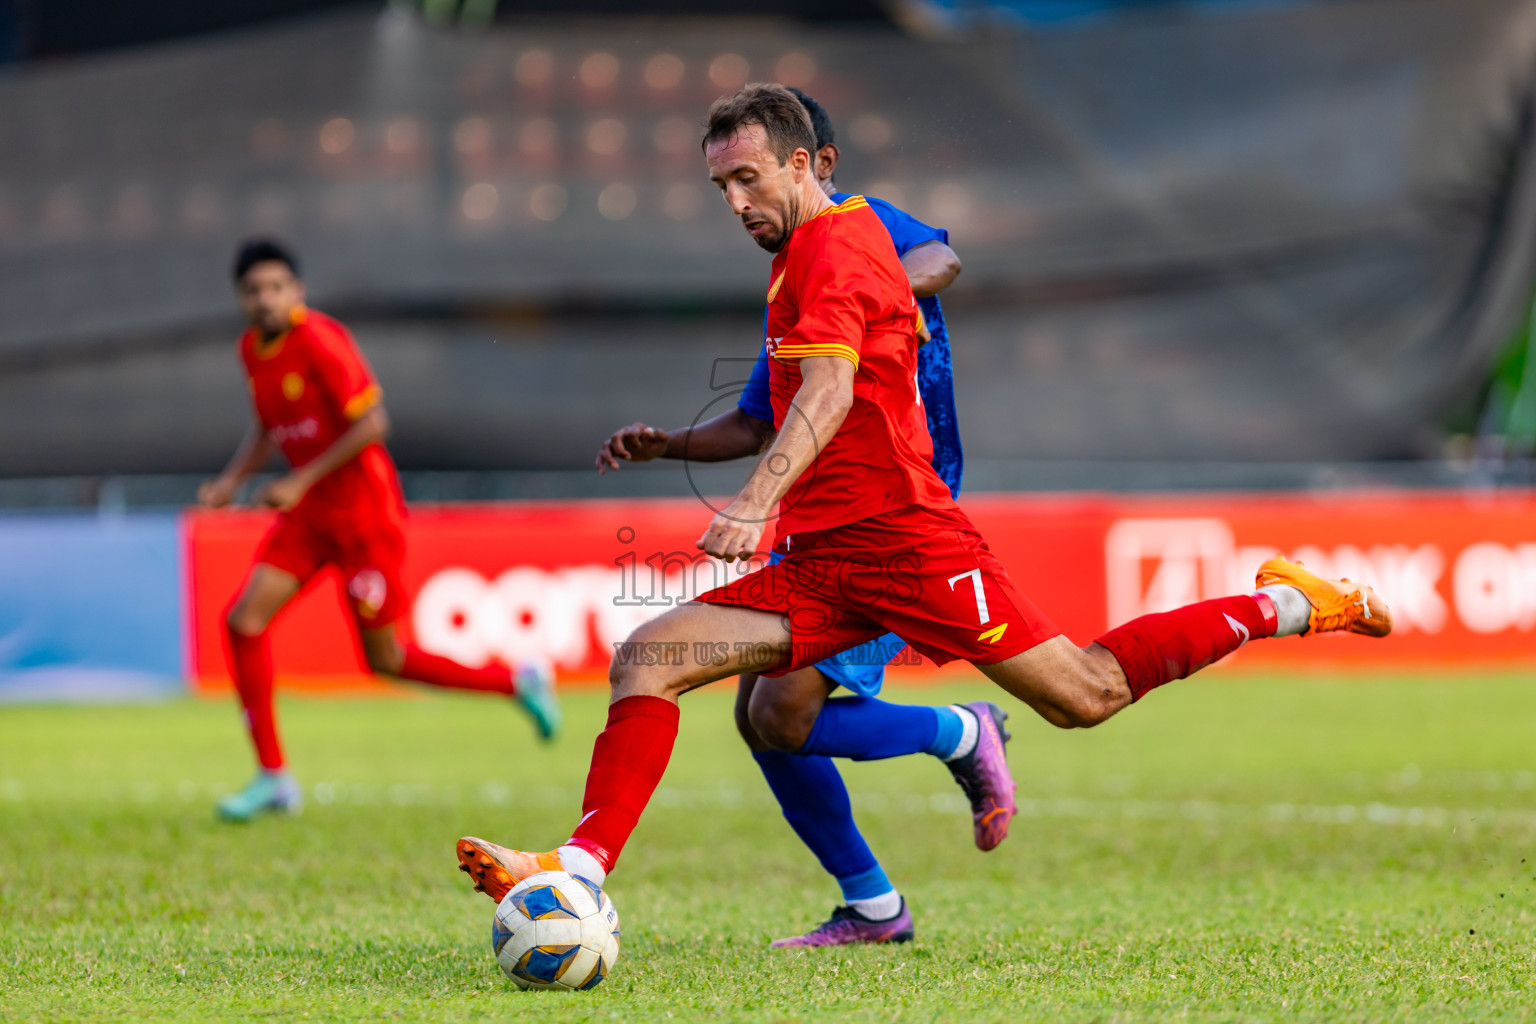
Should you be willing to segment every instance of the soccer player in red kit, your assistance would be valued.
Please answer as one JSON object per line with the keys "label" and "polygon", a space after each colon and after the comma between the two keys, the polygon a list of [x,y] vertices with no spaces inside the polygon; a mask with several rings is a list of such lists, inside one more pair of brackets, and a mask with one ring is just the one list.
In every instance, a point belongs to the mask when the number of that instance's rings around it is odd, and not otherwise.
{"label": "soccer player in red kit", "polygon": [[[677,733],[679,696],[693,688],[743,672],[782,675],[892,631],[938,665],[963,658],[1053,724],[1067,729],[1097,725],[1159,685],[1187,676],[1254,639],[1341,630],[1382,637],[1391,630],[1390,612],[1370,587],[1322,578],[1278,557],[1261,566],[1254,591],[1132,620],[1082,648],[1072,643],[1018,591],[930,465],[931,447],[915,382],[917,347],[912,293],[887,230],[859,196],[834,204],[818,186],[811,163],[816,141],[804,106],[781,86],[753,84],[710,108],[703,144],[711,176],[753,240],[775,255],[768,288],[770,388],[777,435],[736,497],[711,520],[697,547],[727,561],[753,557],[776,506],[779,562],[743,576],[639,627],[612,662],[609,720],[595,745],[580,818],[568,843],[551,852],[527,853],[468,836],[456,844],[460,865],[493,899],[534,871],[561,868],[603,885],[666,768]],[[644,656],[652,649],[708,652],[692,660]]]}
{"label": "soccer player in red kit", "polygon": [[301,791],[287,769],[275,721],[268,624],[311,578],[329,565],[340,571],[369,666],[376,672],[431,685],[514,696],[546,740],[558,730],[559,714],[548,670],[536,665],[471,668],[398,640],[395,623],[404,610],[401,577],[405,507],[394,465],[382,442],[389,428],[379,386],[350,333],[341,323],[304,305],[305,294],[294,257],[276,242],[252,239],[237,252],[233,277],[249,326],[237,344],[254,406],[254,422],[223,474],[199,487],[199,503],[212,509],[228,505],[242,481],[280,449],[291,471],[263,485],[255,503],[279,510],[277,520],[264,539],[251,572],[226,618],[231,667],[259,764],[258,774],[245,789],[219,802],[218,813],[227,820],[244,821],[266,811],[293,812],[301,805]]}

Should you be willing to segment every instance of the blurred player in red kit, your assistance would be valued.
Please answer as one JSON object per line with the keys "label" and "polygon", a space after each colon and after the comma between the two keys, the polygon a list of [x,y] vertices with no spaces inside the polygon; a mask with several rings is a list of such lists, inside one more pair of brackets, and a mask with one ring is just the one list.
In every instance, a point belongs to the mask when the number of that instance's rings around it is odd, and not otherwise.
{"label": "blurred player in red kit", "polygon": [[436,686],[512,696],[531,717],[540,736],[549,740],[559,728],[559,714],[548,669],[537,665],[469,667],[399,641],[395,624],[404,610],[401,577],[405,505],[393,462],[382,443],[390,428],[379,385],[349,331],[335,319],[307,308],[295,258],[278,243],[257,238],[241,245],[232,270],[239,301],[249,325],[237,345],[254,407],[254,423],[223,473],[199,487],[199,504],[211,509],[229,505],[243,479],[263,467],[276,449],[286,457],[290,472],[262,485],[254,501],[279,513],[226,620],[230,662],[259,765],[258,775],[241,791],[219,802],[218,811],[225,820],[244,821],[266,811],[293,813],[301,807],[301,790],[286,767],[272,704],[274,677],[267,627],[282,608],[318,573],[330,565],[339,570],[368,664],[374,672]]}

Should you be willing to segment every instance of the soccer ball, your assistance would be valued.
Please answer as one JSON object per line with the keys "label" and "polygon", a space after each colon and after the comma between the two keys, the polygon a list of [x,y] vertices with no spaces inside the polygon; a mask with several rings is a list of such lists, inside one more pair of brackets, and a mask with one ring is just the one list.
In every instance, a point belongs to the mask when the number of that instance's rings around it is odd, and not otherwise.
{"label": "soccer ball", "polygon": [[619,954],[620,930],[617,912],[607,894],[587,879],[561,871],[546,871],[529,876],[510,890],[498,905],[493,922],[492,945],[499,966],[520,989],[592,989],[603,981]]}

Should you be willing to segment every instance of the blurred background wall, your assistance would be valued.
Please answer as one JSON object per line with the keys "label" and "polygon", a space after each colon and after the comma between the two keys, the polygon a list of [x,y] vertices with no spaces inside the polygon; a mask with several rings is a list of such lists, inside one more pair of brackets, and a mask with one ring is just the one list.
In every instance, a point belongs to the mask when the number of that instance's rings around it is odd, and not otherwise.
{"label": "blurred background wall", "polygon": [[[799,85],[821,100],[837,121],[841,187],[883,197],[948,230],[966,269],[945,297],[967,455],[966,504],[1027,592],[1049,593],[1058,623],[1080,641],[1121,619],[1244,588],[1256,563],[1279,550],[1332,574],[1372,580],[1398,613],[1393,664],[1529,661],[1536,621],[1536,516],[1529,486],[1536,435],[1536,361],[1529,313],[1536,223],[1536,0],[785,0],[768,10],[743,3],[255,0],[0,0],[0,700],[152,694],[225,685],[221,620],[271,515],[181,511],[230,454],[251,415],[233,346],[240,329],[227,268],[242,236],[272,232],[299,249],[315,304],[349,322],[384,383],[407,493],[413,502],[676,495],[682,498],[417,508],[410,521],[408,631],[437,652],[478,661],[549,656],[564,672],[602,677],[607,646],[664,605],[625,601],[620,566],[688,563],[703,493],[729,493],[745,468],[653,464],[598,478],[591,455],[613,428],[639,418],[671,428],[729,407],[759,347],[768,265],[705,181],[698,126],[711,100],[757,78]],[[286,615],[275,639],[285,677],[357,684],[361,667],[329,578]],[[1323,641],[1243,663],[1311,665],[1347,655]],[[1475,485],[1467,491],[1359,490],[1360,484]],[[985,491],[1149,491],[1153,494],[978,495]],[[1262,494],[1174,496],[1180,490],[1264,490]],[[62,506],[97,515],[22,514]]]}
{"label": "blurred background wall", "polygon": [[948,230],[966,270],[944,299],[954,341],[958,398],[974,487],[1117,486],[1153,465],[1151,484],[1263,477],[1263,466],[1438,460],[1448,428],[1475,418],[1500,348],[1525,321],[1536,226],[1530,99],[1536,6],[1531,0],[1367,0],[1154,2],[727,4],[586,4],[282,2],[119,4],[22,0],[0,17],[0,243],[0,478],[212,473],[230,453],[249,415],[235,357],[229,254],[242,235],[275,232],[299,248],[315,305],[347,319],[384,382],[396,429],[391,448],[422,494],[475,495],[458,471],[543,471],[549,493],[570,493],[601,437],[633,418],[675,427],[722,398],[712,361],[755,355],[768,262],[714,197],[698,151],[698,122],[711,99],[755,78],[798,84],[825,103],[838,125],[843,188],[881,196]]}

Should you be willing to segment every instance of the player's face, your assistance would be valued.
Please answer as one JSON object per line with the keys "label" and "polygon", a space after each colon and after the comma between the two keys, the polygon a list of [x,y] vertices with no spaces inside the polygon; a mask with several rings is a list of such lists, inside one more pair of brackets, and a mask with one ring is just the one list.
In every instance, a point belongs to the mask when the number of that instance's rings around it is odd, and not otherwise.
{"label": "player's face", "polygon": [[765,129],[758,124],[745,127],[728,139],[711,144],[706,151],[711,179],[721,190],[733,213],[740,217],[747,232],[759,246],[770,252],[779,252],[800,220],[799,213],[804,204],[799,190],[811,172],[809,154],[803,149],[794,150],[787,162],[781,163],[768,145]]}
{"label": "player's face", "polygon": [[287,264],[277,260],[270,260],[254,264],[239,281],[237,289],[240,305],[249,323],[269,337],[291,328],[294,310],[304,302],[305,294],[303,283],[297,279]]}

